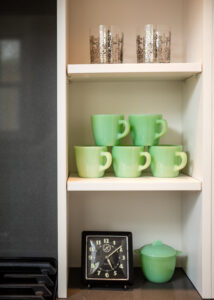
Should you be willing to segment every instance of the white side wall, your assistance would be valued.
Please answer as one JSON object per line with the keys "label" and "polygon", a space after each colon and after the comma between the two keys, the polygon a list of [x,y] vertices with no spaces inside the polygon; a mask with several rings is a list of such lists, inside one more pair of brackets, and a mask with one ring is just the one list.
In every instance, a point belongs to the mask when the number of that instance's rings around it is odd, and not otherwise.
{"label": "white side wall", "polygon": [[68,266],[67,259],[67,248],[68,250],[67,241],[67,215],[68,211],[67,206],[67,196],[66,183],[68,175],[67,146],[67,96],[66,77],[67,51],[66,47],[67,33],[67,28],[66,7],[69,1],[63,0],[57,0],[57,180],[58,202],[58,296],[61,298],[67,298],[67,270]]}

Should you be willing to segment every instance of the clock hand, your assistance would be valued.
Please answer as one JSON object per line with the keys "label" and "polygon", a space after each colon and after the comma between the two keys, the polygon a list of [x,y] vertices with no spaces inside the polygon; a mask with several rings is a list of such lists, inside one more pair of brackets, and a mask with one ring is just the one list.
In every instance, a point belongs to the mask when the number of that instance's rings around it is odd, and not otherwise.
{"label": "clock hand", "polygon": [[114,270],[114,268],[112,266],[111,262],[109,258],[107,258],[107,262],[108,262],[112,270]]}
{"label": "clock hand", "polygon": [[119,247],[115,249],[115,250],[105,257],[107,259],[121,248],[123,246],[119,246]]}

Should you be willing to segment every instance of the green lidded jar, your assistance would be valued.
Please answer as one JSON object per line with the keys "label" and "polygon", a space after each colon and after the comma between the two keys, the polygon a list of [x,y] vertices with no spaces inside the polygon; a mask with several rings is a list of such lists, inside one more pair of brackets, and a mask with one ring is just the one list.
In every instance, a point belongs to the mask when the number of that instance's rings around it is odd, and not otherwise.
{"label": "green lidded jar", "polygon": [[177,251],[173,248],[165,244],[158,240],[157,240],[150,244],[146,245],[135,251],[140,254],[141,258],[141,262],[142,270],[145,276],[149,281],[157,283],[161,283],[169,281],[172,277],[174,273],[176,262],[176,256],[182,253]]}

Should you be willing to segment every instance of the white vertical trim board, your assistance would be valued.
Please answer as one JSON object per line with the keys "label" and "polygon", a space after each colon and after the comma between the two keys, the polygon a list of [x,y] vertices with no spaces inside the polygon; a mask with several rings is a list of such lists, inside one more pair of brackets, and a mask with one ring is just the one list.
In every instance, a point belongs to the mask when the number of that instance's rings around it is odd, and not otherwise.
{"label": "white vertical trim board", "polygon": [[214,83],[214,40],[214,36],[213,38],[214,30],[214,3],[212,2],[213,6],[212,4],[212,79],[211,77],[212,83],[212,127],[211,125],[212,133],[212,189],[211,193],[212,197],[212,298],[214,298],[214,128],[213,130],[214,124],[214,107],[213,103],[214,99],[214,87],[213,89]]}
{"label": "white vertical trim board", "polygon": [[211,128],[212,120],[212,114],[211,110],[212,104],[212,82],[211,78],[212,72],[212,12],[213,0],[203,0],[203,27],[202,31],[203,39],[203,56],[202,54],[204,70],[202,80],[202,93],[203,105],[202,112],[203,134],[202,143],[203,147],[202,151],[203,169],[203,188],[202,211],[202,239],[201,243],[202,251],[202,292],[201,294],[202,298],[211,298],[212,284],[212,267],[211,260],[212,256],[211,249],[211,190],[211,174],[212,170],[211,165],[211,140],[212,132]]}
{"label": "white vertical trim board", "polygon": [[57,177],[58,199],[58,298],[67,298],[67,193],[66,189],[67,173],[67,122],[66,117],[67,113],[66,84],[66,63],[67,65],[66,56],[66,12],[67,0],[57,0]]}

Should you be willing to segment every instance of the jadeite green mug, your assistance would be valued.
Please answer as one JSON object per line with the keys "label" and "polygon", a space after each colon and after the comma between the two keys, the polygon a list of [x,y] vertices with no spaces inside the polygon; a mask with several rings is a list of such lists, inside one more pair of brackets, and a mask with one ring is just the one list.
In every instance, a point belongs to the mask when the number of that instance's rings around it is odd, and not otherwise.
{"label": "jadeite green mug", "polygon": [[[144,152],[144,147],[140,146],[114,146],[112,149],[112,154],[113,166],[115,174],[118,177],[128,178],[141,176],[141,171],[149,167],[151,161],[151,157],[149,153],[148,152]],[[146,158],[146,162],[144,164],[144,158]]]}
{"label": "jadeite green mug", "polygon": [[111,153],[107,152],[107,147],[91,146],[76,146],[74,147],[75,151],[75,156],[78,173],[80,177],[91,178],[96,178],[104,176],[104,171],[109,168],[112,162],[112,158]]}
{"label": "jadeite green mug", "polygon": [[165,178],[176,177],[179,175],[179,171],[185,167],[187,163],[187,154],[184,152],[182,152],[182,146],[180,145],[160,145],[156,146],[153,146],[149,147],[149,152],[151,155],[151,169],[153,176]]}
{"label": "jadeite green mug", "polygon": [[134,145],[141,146],[147,146],[158,145],[159,141],[159,138],[165,134],[167,130],[168,126],[167,121],[163,119],[161,114],[139,114],[134,115],[130,115],[129,118],[131,134]]}
{"label": "jadeite green mug", "polygon": [[95,144],[99,146],[110,146],[119,145],[120,141],[123,137],[127,136],[130,130],[129,122],[125,120],[123,115],[115,114],[98,114],[96,115],[92,115],[91,117],[93,136],[94,136]]}

